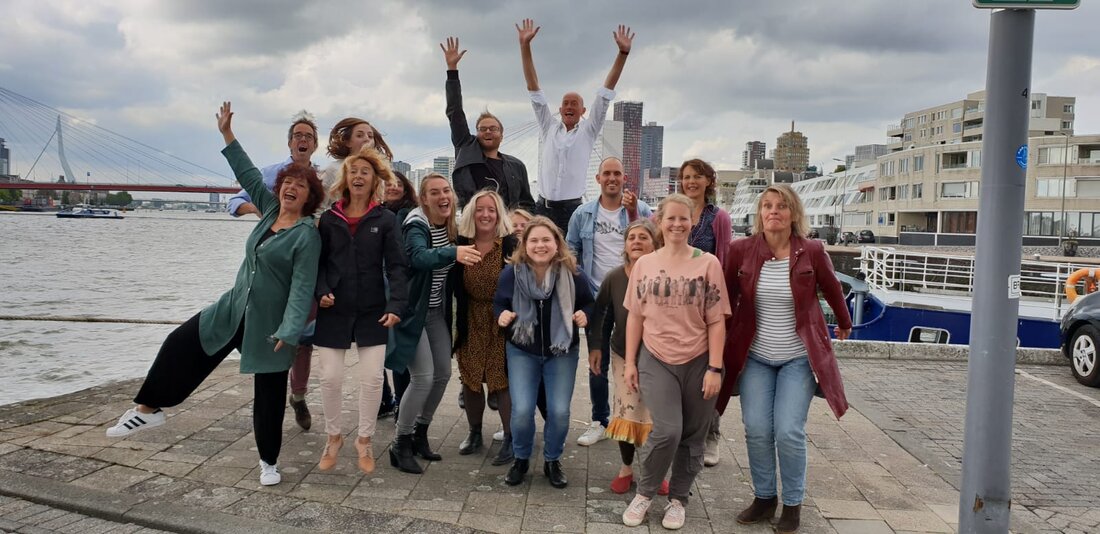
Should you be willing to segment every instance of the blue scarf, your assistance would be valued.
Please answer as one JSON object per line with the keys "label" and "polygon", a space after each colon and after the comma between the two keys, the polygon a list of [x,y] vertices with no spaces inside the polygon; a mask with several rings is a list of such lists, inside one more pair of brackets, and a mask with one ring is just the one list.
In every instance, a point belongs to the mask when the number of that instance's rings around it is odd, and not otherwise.
{"label": "blue scarf", "polygon": [[539,283],[535,278],[534,270],[525,263],[519,263],[514,266],[515,281],[512,307],[517,315],[513,329],[512,341],[520,345],[529,345],[534,342],[535,329],[539,324],[538,302],[551,298],[550,349],[554,355],[566,353],[572,344],[573,336],[573,319],[575,299],[575,287],[572,275],[558,263],[547,272],[547,277],[552,283],[545,285]]}

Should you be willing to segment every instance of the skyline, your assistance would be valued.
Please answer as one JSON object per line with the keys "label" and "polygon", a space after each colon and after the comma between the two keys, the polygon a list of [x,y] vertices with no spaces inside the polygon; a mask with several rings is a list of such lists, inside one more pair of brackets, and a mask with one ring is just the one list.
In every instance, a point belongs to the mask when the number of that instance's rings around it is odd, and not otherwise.
{"label": "skyline", "polygon": [[[525,6],[490,4],[477,12],[437,1],[377,3],[369,18],[337,15],[362,12],[361,4],[271,2],[150,4],[138,1],[35,3],[17,0],[10,7],[21,23],[0,29],[7,49],[0,56],[0,85],[203,166],[226,171],[212,114],[223,99],[235,102],[241,139],[258,165],[285,159],[285,129],[292,115],[304,107],[316,115],[322,141],[314,162],[324,164],[323,145],[332,123],[347,115],[361,116],[379,127],[398,159],[419,169],[439,155],[451,155],[443,101],[444,62],[437,43],[454,34],[469,52],[460,65],[467,116],[488,108],[505,122],[505,151],[520,156],[533,172],[537,153],[526,141],[509,144],[509,134],[533,119],[521,72],[514,23],[530,15],[542,29],[532,46],[542,85],[552,102],[571,89],[590,100],[616,54],[610,31],[618,22],[630,25],[637,35],[614,101],[644,101],[645,119],[665,126],[665,166],[698,156],[724,169],[738,169],[746,141],[763,140],[771,146],[792,120],[809,139],[810,163],[831,170],[832,158],[842,159],[858,145],[886,143],[886,126],[912,111],[964,98],[967,93],[984,89],[988,13],[965,2],[943,0],[895,5],[870,0],[846,2],[842,9],[811,5],[787,6],[710,2],[675,12],[659,2],[610,2],[570,12],[568,1]],[[1077,97],[1076,133],[1100,133],[1100,53],[1087,50],[1090,20],[1100,16],[1100,7],[1085,3],[1073,12],[1041,11],[1037,16],[1032,92]],[[15,153],[15,172],[28,155]]]}

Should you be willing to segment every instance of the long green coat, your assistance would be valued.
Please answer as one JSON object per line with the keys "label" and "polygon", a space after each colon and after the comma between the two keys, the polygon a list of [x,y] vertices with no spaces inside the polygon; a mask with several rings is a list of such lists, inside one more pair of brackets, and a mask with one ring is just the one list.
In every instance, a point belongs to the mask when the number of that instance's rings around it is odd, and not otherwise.
{"label": "long green coat", "polygon": [[[424,329],[429,305],[433,270],[455,262],[456,258],[456,246],[432,247],[429,223],[421,208],[415,208],[408,213],[402,226],[405,250],[409,263],[408,310],[402,315],[402,321],[393,328],[391,337],[387,347],[385,367],[397,372],[403,372],[412,360]],[[444,293],[445,321],[450,326],[452,315],[452,289],[449,283],[444,284]]]}
{"label": "long green coat", "polygon": [[[222,150],[240,184],[249,194],[262,217],[247,239],[244,260],[238,272],[234,286],[200,314],[199,330],[202,347],[207,354],[213,354],[228,344],[244,320],[240,373],[269,373],[286,371],[291,367],[298,342],[310,312],[322,244],[312,216],[301,217],[293,226],[280,231],[260,244],[260,239],[273,225],[279,213],[279,201],[265,186],[261,173],[253,164],[239,143],[235,141]],[[273,348],[278,340],[284,341],[284,347],[276,353]]]}

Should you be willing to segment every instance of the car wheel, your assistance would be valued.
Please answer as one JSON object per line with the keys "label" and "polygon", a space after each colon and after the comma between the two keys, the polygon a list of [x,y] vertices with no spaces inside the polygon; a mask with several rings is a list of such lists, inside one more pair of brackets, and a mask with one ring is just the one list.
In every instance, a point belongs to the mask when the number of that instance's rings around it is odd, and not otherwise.
{"label": "car wheel", "polygon": [[1073,374],[1079,383],[1092,387],[1100,387],[1100,365],[1098,365],[1098,351],[1100,351],[1100,332],[1091,325],[1083,325],[1074,332],[1071,342],[1071,366]]}

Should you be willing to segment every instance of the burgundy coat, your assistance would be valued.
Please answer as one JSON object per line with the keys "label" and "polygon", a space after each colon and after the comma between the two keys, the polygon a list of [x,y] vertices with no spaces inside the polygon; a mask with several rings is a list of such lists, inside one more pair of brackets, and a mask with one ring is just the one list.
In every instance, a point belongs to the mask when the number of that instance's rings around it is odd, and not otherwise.
{"label": "burgundy coat", "polygon": [[[831,261],[821,242],[791,235],[790,275],[795,311],[795,329],[808,351],[809,362],[819,388],[838,419],[845,413],[848,407],[838,366],[833,350],[827,325],[817,298],[817,290],[821,290],[837,317],[840,328],[851,328],[852,324],[840,283],[835,276]],[[718,411],[723,412],[736,387],[740,375],[745,366],[756,331],[755,295],[757,282],[763,263],[773,256],[765,240],[764,233],[732,241],[725,265],[725,280],[734,312],[730,321],[724,351],[724,365],[727,371],[717,402]]]}

